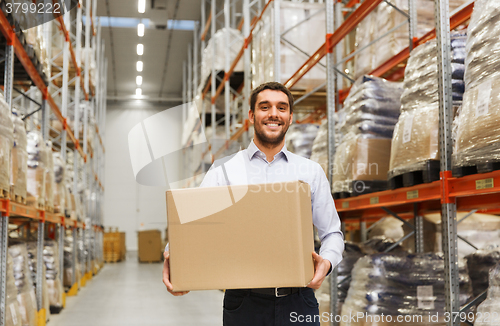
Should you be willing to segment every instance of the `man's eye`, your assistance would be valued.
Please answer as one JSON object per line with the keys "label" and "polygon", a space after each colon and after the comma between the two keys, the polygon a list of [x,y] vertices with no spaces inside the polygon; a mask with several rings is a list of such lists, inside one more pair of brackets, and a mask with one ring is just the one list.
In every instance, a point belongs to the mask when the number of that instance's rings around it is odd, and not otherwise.
{"label": "man's eye", "polygon": [[263,109],[268,109],[268,107],[267,106],[264,106],[260,108],[262,109],[265,110]]}

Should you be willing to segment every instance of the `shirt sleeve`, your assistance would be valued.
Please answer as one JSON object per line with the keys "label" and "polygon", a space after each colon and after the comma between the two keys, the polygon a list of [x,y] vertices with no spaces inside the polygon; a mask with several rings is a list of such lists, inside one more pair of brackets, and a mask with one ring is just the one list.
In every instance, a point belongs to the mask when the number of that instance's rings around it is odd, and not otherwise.
{"label": "shirt sleeve", "polygon": [[321,244],[319,255],[324,259],[330,260],[331,265],[331,271],[341,262],[344,249],[344,237],[340,229],[340,220],[330,190],[330,185],[322,169],[318,164],[316,174],[314,179],[315,181],[311,190],[312,210],[313,222],[317,229]]}

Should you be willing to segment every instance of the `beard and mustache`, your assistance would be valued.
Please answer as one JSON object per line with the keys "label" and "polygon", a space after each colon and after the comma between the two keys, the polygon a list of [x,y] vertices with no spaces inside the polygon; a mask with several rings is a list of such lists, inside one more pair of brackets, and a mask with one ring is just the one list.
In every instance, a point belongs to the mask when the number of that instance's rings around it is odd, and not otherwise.
{"label": "beard and mustache", "polygon": [[[273,148],[281,144],[290,125],[290,123],[277,119],[273,119],[271,120],[267,120],[254,124],[254,130],[255,136],[264,147]],[[273,124],[273,123],[277,124],[281,127],[281,131],[277,134],[273,132],[271,135],[264,129],[266,128],[265,124]]]}

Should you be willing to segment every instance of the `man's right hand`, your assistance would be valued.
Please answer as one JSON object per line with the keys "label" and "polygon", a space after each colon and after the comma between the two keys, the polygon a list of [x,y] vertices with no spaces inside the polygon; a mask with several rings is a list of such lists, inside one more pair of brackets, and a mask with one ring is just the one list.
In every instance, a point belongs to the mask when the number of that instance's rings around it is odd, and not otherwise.
{"label": "man's right hand", "polygon": [[164,257],[163,276],[163,282],[167,288],[167,289],[172,295],[177,296],[181,296],[186,294],[190,292],[188,291],[179,292],[173,291],[173,287],[171,283],[170,282],[169,259],[169,252],[165,251],[164,253]]}

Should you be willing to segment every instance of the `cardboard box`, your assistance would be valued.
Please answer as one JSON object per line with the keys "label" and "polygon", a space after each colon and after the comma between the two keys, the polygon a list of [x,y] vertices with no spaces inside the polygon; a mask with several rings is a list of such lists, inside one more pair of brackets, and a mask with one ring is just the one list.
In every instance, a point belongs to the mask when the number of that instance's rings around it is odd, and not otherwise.
{"label": "cardboard box", "polygon": [[162,247],[161,230],[149,230],[145,231],[138,231],[138,257],[140,262],[158,262],[162,260]]}
{"label": "cardboard box", "polygon": [[389,165],[391,145],[391,139],[371,138],[357,138],[356,149],[353,153],[353,159],[352,180],[387,180],[387,173],[389,169]]}
{"label": "cardboard box", "polygon": [[168,230],[170,243],[170,277],[175,291],[219,289],[289,287],[304,287],[312,280],[314,269],[312,254],[314,248],[310,189],[309,184],[299,181],[281,183],[252,185],[244,185],[172,190],[166,192],[167,204]]}

